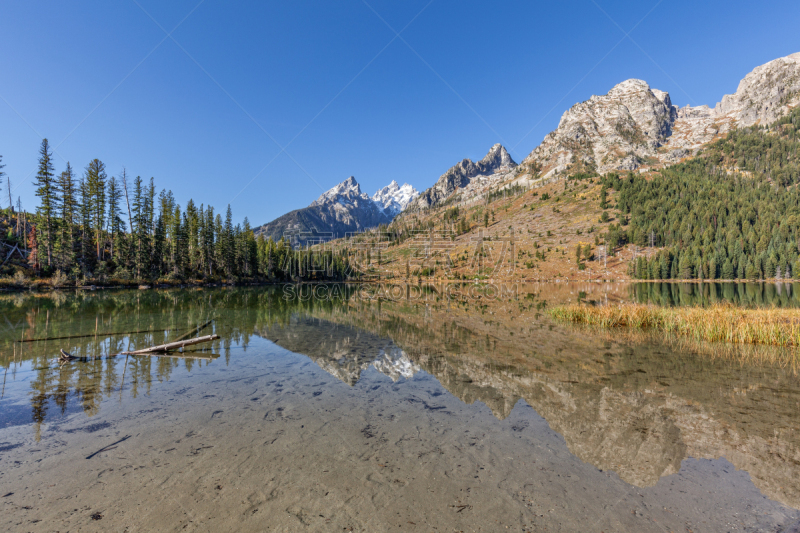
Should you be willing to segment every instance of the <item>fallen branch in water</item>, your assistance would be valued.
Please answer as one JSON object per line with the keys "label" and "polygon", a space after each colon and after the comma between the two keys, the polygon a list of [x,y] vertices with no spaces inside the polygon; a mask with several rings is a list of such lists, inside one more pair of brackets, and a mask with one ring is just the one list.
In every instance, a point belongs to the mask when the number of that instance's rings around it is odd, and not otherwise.
{"label": "fallen branch in water", "polygon": [[213,317],[203,324],[199,326],[195,329],[191,329],[186,333],[182,335],[173,341],[171,342],[176,342],[181,341],[186,338],[193,334],[193,333],[198,334],[216,319]]}
{"label": "fallen branch in water", "polygon": [[[103,357],[110,358],[116,357],[118,355],[148,355],[160,357],[183,359],[191,359],[211,361],[219,358],[219,354],[204,355],[184,354],[171,354],[163,352],[157,352],[149,354],[132,354],[124,352],[120,354],[112,354],[104,356],[92,357],[81,357],[73,356],[66,352],[62,349],[57,361],[62,366],[67,363],[72,361],[85,362],[93,361]],[[33,369],[36,370],[41,370],[45,368]]]}
{"label": "fallen branch in water", "polygon": [[199,360],[212,361],[220,357],[219,353],[205,356],[206,355],[189,355],[182,353],[178,354],[174,354],[166,353],[160,352],[162,353],[142,354],[137,355],[148,355],[156,357],[172,358],[179,359],[190,359]]}
{"label": "fallen branch in water", "polygon": [[176,350],[184,347],[206,342],[210,342],[214,340],[221,339],[219,335],[214,334],[196,338],[174,342],[129,352],[121,352],[120,355],[158,355],[162,352],[167,352],[171,350]]}

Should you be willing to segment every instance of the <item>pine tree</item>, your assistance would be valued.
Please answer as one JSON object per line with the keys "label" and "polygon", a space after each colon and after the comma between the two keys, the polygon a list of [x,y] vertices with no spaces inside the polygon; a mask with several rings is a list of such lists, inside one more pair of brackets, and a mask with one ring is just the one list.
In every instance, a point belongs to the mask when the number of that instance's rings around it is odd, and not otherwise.
{"label": "pine tree", "polygon": [[91,271],[94,265],[95,254],[93,254],[92,245],[91,221],[92,217],[91,204],[91,195],[85,177],[82,177],[78,186],[79,200],[78,204],[80,229],[80,241],[79,252],[82,269],[85,275]]}
{"label": "pine tree", "polygon": [[137,279],[141,279],[145,276],[149,276],[151,263],[150,251],[150,234],[148,221],[149,219],[148,194],[144,187],[143,181],[139,175],[134,179],[133,190],[133,199],[132,212],[133,220],[131,229],[134,242],[134,272]]}
{"label": "pine tree", "polygon": [[185,214],[186,218],[187,256],[187,270],[195,272],[199,264],[199,226],[200,222],[197,209],[191,198],[187,203]]}
{"label": "pine tree", "polygon": [[224,258],[223,260],[225,244],[224,228],[221,216],[218,212],[214,219],[213,228],[214,240],[213,238],[214,264],[218,269],[224,269]]}
{"label": "pine tree", "polygon": [[223,231],[222,254],[222,263],[227,277],[233,276],[235,264],[234,235],[234,230],[232,222],[232,211],[229,203],[227,209],[225,223]]}
{"label": "pine tree", "polygon": [[169,244],[166,237],[167,231],[166,225],[163,214],[160,211],[155,220],[151,254],[150,255],[150,265],[143,266],[143,270],[152,270],[152,273],[157,275],[164,272],[170,267],[169,254]]}
{"label": "pine tree", "polygon": [[170,247],[169,256],[172,273],[177,277],[182,276],[183,264],[183,241],[182,218],[180,206],[176,205],[169,222],[168,234],[171,236],[170,241]]}
{"label": "pine tree", "polygon": [[107,193],[108,201],[108,227],[111,244],[111,257],[116,261],[118,258],[118,252],[115,248],[120,236],[125,230],[125,224],[121,217],[121,208],[120,203],[122,199],[123,190],[121,188],[118,179],[112,176],[108,183]]}
{"label": "pine tree", "polygon": [[215,242],[215,221],[214,210],[212,206],[208,206],[206,209],[204,226],[205,230],[203,242],[204,256],[204,274],[207,270],[208,276],[213,276]]}
{"label": "pine tree", "polygon": [[107,175],[105,171],[105,165],[97,159],[93,159],[85,169],[85,179],[90,201],[89,207],[91,220],[91,227],[94,233],[96,253],[96,258],[99,262],[102,259],[103,235],[106,219],[106,185]]}
{"label": "pine tree", "polygon": [[54,221],[55,209],[58,202],[57,195],[57,190],[54,183],[54,169],[50,147],[47,138],[42,140],[37,174],[34,183],[36,194],[40,199],[40,205],[37,209],[37,213],[41,220],[41,229],[37,236],[39,241],[44,245],[48,267],[52,262],[52,255],[54,235]]}
{"label": "pine tree", "polygon": [[256,274],[257,270],[257,245],[255,237],[247,217],[245,217],[242,226],[242,257],[243,267],[242,274],[246,276],[252,276]]}
{"label": "pine tree", "polygon": [[77,204],[74,173],[69,162],[67,162],[66,168],[60,175],[56,183],[60,194],[60,209],[58,214],[60,218],[60,229],[57,246],[56,261],[56,266],[59,270],[68,271],[72,268],[75,258],[74,242],[76,210]]}

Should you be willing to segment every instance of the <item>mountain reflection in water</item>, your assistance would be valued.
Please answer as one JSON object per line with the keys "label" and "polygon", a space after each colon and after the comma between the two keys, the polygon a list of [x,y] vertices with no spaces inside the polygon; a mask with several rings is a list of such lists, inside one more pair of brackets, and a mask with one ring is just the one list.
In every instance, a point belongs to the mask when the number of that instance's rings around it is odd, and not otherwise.
{"label": "mountain reflection in water", "polygon": [[[82,410],[89,418],[101,410],[103,400],[148,394],[154,382],[168,380],[174,371],[190,372],[210,364],[230,365],[231,346],[247,348],[253,335],[268,339],[291,351],[306,355],[324,370],[352,387],[370,367],[398,382],[423,371],[435,377],[451,394],[468,404],[482,402],[502,421],[523,399],[564,438],[570,451],[583,461],[618,474],[626,482],[641,487],[654,485],[660,478],[679,471],[684,458],[725,458],[748,475],[765,496],[800,509],[800,381],[791,369],[739,359],[729,350],[724,357],[650,338],[628,339],[551,323],[540,311],[550,303],[578,298],[590,300],[640,298],[638,286],[569,285],[524,287],[509,301],[464,302],[431,299],[419,302],[362,301],[348,290],[340,300],[287,301],[279,289],[239,289],[0,297],[0,310],[8,327],[0,334],[0,363],[5,369],[4,382],[24,370],[31,372],[27,423],[34,422],[37,433],[48,418]],[[218,362],[142,357],[105,357],[60,367],[51,361],[59,347],[84,355],[108,356],[120,351],[169,341],[214,314],[217,318],[212,330],[223,337],[199,352],[225,356]],[[0,408],[0,427],[21,424],[18,402]],[[100,335],[56,341],[21,343],[17,340],[73,336],[95,332]],[[146,332],[103,336],[104,332]],[[783,288],[780,293],[793,299],[794,292]]]}

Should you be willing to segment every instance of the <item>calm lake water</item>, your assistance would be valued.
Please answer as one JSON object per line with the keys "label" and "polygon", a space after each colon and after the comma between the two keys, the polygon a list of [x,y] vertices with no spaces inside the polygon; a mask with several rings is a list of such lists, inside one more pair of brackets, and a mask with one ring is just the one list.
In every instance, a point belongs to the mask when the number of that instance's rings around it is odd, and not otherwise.
{"label": "calm lake water", "polygon": [[[0,294],[0,510],[0,529],[7,531],[126,530],[273,531],[793,531],[800,523],[800,379],[792,363],[796,353],[765,348],[718,346],[618,331],[608,332],[553,323],[544,312],[555,303],[637,301],[668,305],[707,305],[722,301],[745,306],[797,306],[800,289],[796,284],[625,284],[557,283],[486,288],[482,286],[318,286]],[[217,333],[221,339],[169,357],[123,356],[119,352],[168,342],[213,319],[202,334]],[[54,361],[60,348],[82,359],[61,365]]]}

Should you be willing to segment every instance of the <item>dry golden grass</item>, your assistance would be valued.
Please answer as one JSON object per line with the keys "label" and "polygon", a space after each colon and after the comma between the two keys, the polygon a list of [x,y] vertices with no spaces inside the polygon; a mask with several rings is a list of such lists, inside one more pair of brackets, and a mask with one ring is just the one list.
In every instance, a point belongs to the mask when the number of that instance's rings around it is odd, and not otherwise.
{"label": "dry golden grass", "polygon": [[794,347],[800,346],[800,309],[747,309],[726,305],[719,305],[706,308],[696,307],[676,307],[670,308],[638,304],[624,304],[605,306],[593,306],[573,304],[553,307],[548,313],[557,320],[594,325],[606,328],[623,327],[641,329],[653,329],[702,341]]}

